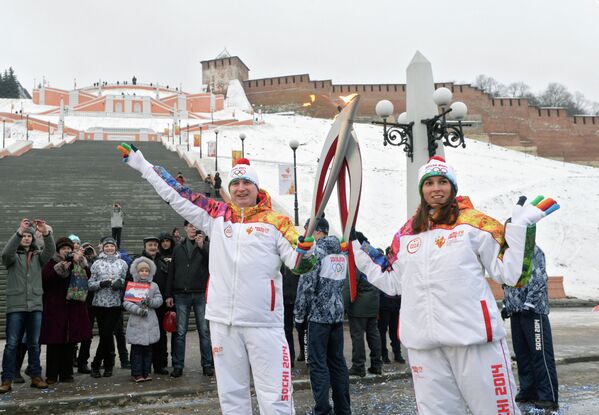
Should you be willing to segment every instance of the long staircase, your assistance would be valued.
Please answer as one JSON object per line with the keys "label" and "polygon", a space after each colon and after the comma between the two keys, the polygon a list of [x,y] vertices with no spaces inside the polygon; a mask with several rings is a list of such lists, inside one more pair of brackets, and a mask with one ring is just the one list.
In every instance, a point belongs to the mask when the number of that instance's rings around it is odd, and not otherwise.
{"label": "long staircase", "polygon": [[[139,254],[142,250],[142,239],[147,236],[156,235],[162,231],[170,231],[175,227],[182,228],[183,220],[155,192],[140,174],[123,163],[115,142],[98,142],[88,141],[74,143],[58,149],[44,150],[32,150],[19,157],[11,157],[0,160],[0,251],[16,230],[21,218],[44,219],[53,228],[55,238],[75,233],[84,241],[88,241],[96,245],[101,237],[111,234],[110,219],[111,206],[115,202],[122,204],[124,215],[124,225],[122,235],[122,246],[129,254]],[[180,171],[186,179],[186,183],[196,192],[210,192],[210,186],[202,182],[196,170],[188,167],[175,153],[168,151],[159,143],[135,143],[150,162],[164,167],[175,176]],[[5,299],[7,271],[0,265],[0,338],[5,336]]]}

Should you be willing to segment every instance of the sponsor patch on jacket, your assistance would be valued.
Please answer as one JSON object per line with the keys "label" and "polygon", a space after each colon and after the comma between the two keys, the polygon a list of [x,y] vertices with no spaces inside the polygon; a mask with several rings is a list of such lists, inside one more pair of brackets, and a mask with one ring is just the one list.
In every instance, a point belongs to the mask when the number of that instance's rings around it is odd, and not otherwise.
{"label": "sponsor patch on jacket", "polygon": [[409,254],[413,254],[417,252],[420,248],[422,244],[422,242],[421,238],[417,237],[418,238],[413,239],[408,243],[407,247],[407,251]]}
{"label": "sponsor patch on jacket", "polygon": [[246,232],[249,236],[250,235],[253,233],[254,229],[254,228],[250,226],[251,227],[246,228]]}
{"label": "sponsor patch on jacket", "polygon": [[452,245],[458,243],[462,241],[464,236],[464,230],[455,230],[457,231],[453,231],[448,235],[447,242],[447,246]]}
{"label": "sponsor patch on jacket", "polygon": [[231,225],[228,225],[224,230],[224,234],[227,238],[231,238],[233,235],[233,230]]}

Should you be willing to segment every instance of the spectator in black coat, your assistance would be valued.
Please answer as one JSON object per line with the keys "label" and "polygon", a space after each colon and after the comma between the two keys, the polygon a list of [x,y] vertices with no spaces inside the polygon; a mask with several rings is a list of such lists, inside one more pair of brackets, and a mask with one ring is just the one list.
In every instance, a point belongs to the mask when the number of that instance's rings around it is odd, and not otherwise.
{"label": "spectator in black coat", "polygon": [[183,372],[185,353],[185,344],[190,311],[193,306],[200,344],[201,360],[204,375],[211,377],[214,373],[209,327],[205,318],[206,296],[206,289],[209,273],[208,269],[209,243],[204,233],[198,230],[186,220],[184,224],[187,236],[180,244],[175,247],[169,268],[166,293],[166,303],[168,307],[175,307],[177,318],[177,330],[175,340],[175,347],[173,351],[173,366],[172,377],[180,377]]}

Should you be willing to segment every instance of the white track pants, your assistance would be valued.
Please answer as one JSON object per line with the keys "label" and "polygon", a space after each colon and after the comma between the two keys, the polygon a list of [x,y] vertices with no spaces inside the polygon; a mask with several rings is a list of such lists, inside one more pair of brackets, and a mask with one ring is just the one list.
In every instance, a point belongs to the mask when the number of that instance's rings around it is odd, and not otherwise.
{"label": "white track pants", "polygon": [[474,415],[521,415],[515,401],[516,389],[512,372],[509,352],[506,341],[502,339],[494,342],[478,345],[458,347],[442,347],[429,350],[408,349],[410,366],[411,366],[419,415],[465,415],[467,406]]}
{"label": "white track pants", "polygon": [[266,415],[282,414],[289,415],[295,414],[292,396],[291,369],[291,363],[288,347],[283,328],[246,327],[232,326],[225,325],[210,321],[210,329],[218,393],[222,414],[241,415],[252,415],[250,392],[250,368],[253,375],[254,385],[261,414]]}

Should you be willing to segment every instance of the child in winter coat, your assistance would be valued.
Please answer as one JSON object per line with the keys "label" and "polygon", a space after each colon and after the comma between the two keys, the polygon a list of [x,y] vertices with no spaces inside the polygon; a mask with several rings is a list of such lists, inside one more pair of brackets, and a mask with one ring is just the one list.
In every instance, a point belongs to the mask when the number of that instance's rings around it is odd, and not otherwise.
{"label": "child in winter coat", "polygon": [[152,379],[150,375],[152,360],[152,344],[158,342],[160,335],[159,322],[155,310],[162,305],[163,299],[157,284],[152,281],[156,271],[156,267],[153,261],[145,257],[140,257],[132,262],[130,269],[134,282],[148,283],[150,287],[146,297],[137,303],[125,300],[123,306],[130,314],[126,332],[127,342],[131,344],[131,372],[134,382],[148,381]]}

